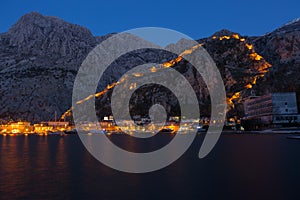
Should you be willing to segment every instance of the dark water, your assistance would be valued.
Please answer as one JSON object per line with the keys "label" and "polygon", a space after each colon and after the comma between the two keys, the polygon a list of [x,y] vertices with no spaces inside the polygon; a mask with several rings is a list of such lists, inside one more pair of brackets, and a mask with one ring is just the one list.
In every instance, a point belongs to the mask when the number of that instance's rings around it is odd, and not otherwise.
{"label": "dark water", "polygon": [[[131,174],[119,172],[103,165],[93,158],[85,149],[77,135],[69,135],[64,137],[56,136],[49,136],[45,137],[35,136],[0,137],[0,199],[300,199],[300,140],[288,140],[285,135],[222,135],[214,150],[205,158],[200,160],[197,156],[203,136],[198,136],[189,150],[178,160],[170,166],[155,172],[143,174]],[[119,134],[112,137],[118,143],[127,142]],[[168,135],[162,135],[161,141],[170,139]],[[129,142],[128,146],[138,145]]]}

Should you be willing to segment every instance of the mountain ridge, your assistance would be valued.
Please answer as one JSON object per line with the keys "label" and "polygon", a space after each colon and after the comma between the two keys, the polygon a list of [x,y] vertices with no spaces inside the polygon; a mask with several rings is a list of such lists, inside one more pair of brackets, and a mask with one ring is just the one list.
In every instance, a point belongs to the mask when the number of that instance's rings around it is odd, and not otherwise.
{"label": "mountain ridge", "polygon": [[[53,118],[55,112],[62,114],[71,107],[71,100],[73,83],[78,69],[87,54],[99,43],[115,33],[99,36],[95,36],[86,28],[66,22],[56,17],[44,16],[36,12],[32,12],[23,16],[5,33],[0,34],[0,102],[1,106],[0,117],[6,119],[10,118],[28,120],[34,122],[49,120]],[[211,55],[221,71],[228,95],[234,96],[243,90],[242,95],[249,95],[250,91],[260,94],[277,91],[276,82],[274,75],[284,67],[289,70],[279,76],[278,81],[290,77],[294,78],[298,76],[297,70],[293,70],[293,65],[298,70],[298,58],[300,37],[299,32],[300,26],[298,20],[277,29],[272,32],[262,36],[248,37],[224,29],[214,33],[211,37],[199,39],[199,43],[204,42],[204,46]],[[114,78],[105,80],[105,84],[109,84],[115,79],[132,67],[149,61],[162,63],[174,58],[170,53],[142,50],[119,59],[108,73]],[[190,77],[191,83],[197,87],[202,84],[199,77],[184,60],[174,66],[178,70],[184,73],[186,77]],[[269,61],[272,66],[266,76],[256,77],[260,66],[266,65]],[[203,99],[202,103],[206,105],[209,95],[205,89],[196,89],[196,93]],[[299,91],[299,81],[291,81],[287,84],[294,84],[294,88],[288,90]],[[106,107],[105,103],[108,95],[99,100],[100,109]],[[284,37],[283,42],[279,44],[275,43],[279,37]],[[289,85],[280,84],[283,92]],[[264,89],[263,84],[269,85],[272,89]],[[289,45],[294,44],[290,55]],[[238,70],[242,70],[244,77],[240,76]],[[259,60],[254,60],[260,56],[264,57]],[[251,87],[246,85],[256,82]],[[136,98],[140,98],[138,94]]]}

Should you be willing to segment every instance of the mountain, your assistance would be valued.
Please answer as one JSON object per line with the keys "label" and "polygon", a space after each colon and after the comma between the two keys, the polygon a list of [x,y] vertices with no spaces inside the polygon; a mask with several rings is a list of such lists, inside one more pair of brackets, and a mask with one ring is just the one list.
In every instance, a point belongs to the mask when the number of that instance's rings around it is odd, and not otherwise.
{"label": "mountain", "polygon": [[[202,39],[198,41],[200,46],[204,47],[212,57],[216,63],[222,76],[227,94],[227,101],[230,110],[234,110],[235,104],[239,102],[241,97],[251,94],[251,87],[256,84],[257,80],[262,77],[267,72],[271,65],[265,59],[255,52],[254,47],[245,40],[241,35],[225,30],[221,30],[211,37]],[[122,73],[117,76],[111,76],[113,71],[121,71],[125,72],[124,69],[130,69],[138,65],[149,63],[162,63],[162,67],[171,67],[183,74],[193,88],[198,98],[202,115],[206,116],[210,116],[210,97],[205,83],[199,73],[195,70],[191,64],[179,56],[161,51],[151,49],[146,51],[137,51],[121,57],[115,61],[123,64],[110,66],[115,69],[103,77],[111,77],[110,81],[105,82],[114,85],[121,77]],[[151,105],[159,103],[165,107],[169,115],[180,115],[180,110],[179,105],[174,95],[166,88],[156,85],[141,87],[134,94],[131,99],[131,115],[148,115],[148,111]],[[97,115],[101,118],[106,115],[110,115],[111,111],[109,102],[112,90],[105,89],[96,94],[97,97],[101,96],[96,102]],[[195,52],[201,49],[196,46],[181,50],[185,55],[192,58]],[[186,40],[182,39],[175,44],[168,45],[172,49],[181,49]],[[171,79],[167,74],[159,74],[165,80]],[[176,82],[177,88],[181,89],[180,82]],[[77,102],[81,105],[85,100]],[[139,62],[135,59],[139,57]],[[127,84],[127,89],[131,86]],[[184,101],[188,102],[188,98]]]}
{"label": "mountain", "polygon": [[[36,122],[53,119],[55,111],[59,115],[66,112],[71,106],[71,100],[73,83],[79,67],[89,52],[99,43],[112,35],[95,36],[87,29],[78,25],[71,24],[55,17],[44,16],[38,13],[33,12],[25,15],[5,33],[0,34],[0,118],[17,120],[21,119]],[[248,37],[226,30],[222,30],[209,37],[198,40],[216,62],[223,78],[227,93],[228,103],[232,108],[239,103],[241,97],[254,93],[261,94],[273,91],[283,91],[290,90],[299,91],[298,71],[299,67],[299,43],[300,39],[299,32],[300,27],[299,21],[295,21],[263,36],[257,37]],[[200,105],[204,109],[204,113],[209,114],[209,94],[201,77],[185,59],[176,59],[177,55],[165,51],[150,49],[142,49],[122,56],[113,63],[105,73],[107,74],[100,83],[98,92],[116,81],[127,71],[135,66],[151,62],[164,64],[173,67],[182,73],[192,85],[199,99]],[[133,96],[132,101],[136,104],[132,110],[147,110],[147,106],[157,102],[166,101],[165,106],[169,105],[168,109],[171,110],[177,106],[177,102],[172,94],[165,89],[153,85],[148,87],[143,87]],[[111,89],[96,101],[97,112],[99,116],[110,114],[109,103]],[[181,40],[171,48],[177,48],[185,41]]]}
{"label": "mountain", "polygon": [[[93,36],[89,30],[81,26],[68,23],[55,17],[44,16],[36,12],[32,12],[21,17],[16,24],[11,27],[8,32],[0,34],[0,118],[17,120],[18,119],[27,120],[33,122],[46,121],[54,118],[55,111],[59,116],[71,107],[71,102],[73,83],[79,67],[89,52],[98,44],[112,34],[101,36]],[[110,77],[117,77],[129,68],[133,64],[124,60],[115,64],[123,67],[110,71]],[[143,56],[135,58],[135,63],[139,64],[143,57],[153,57],[150,52],[149,56],[146,51],[140,51]],[[157,62],[161,55],[154,59]],[[112,80],[108,78],[107,83]]]}
{"label": "mountain", "polygon": [[50,120],[56,111],[59,113],[69,108],[70,102],[65,100],[71,98],[73,82],[80,64],[91,49],[97,45],[99,39],[94,37],[89,30],[80,26],[71,24],[54,17],[46,17],[34,12],[25,15],[13,26],[7,32],[0,35],[0,94],[1,118],[25,119],[31,121]]}
{"label": "mountain", "polygon": [[300,78],[299,80],[300,72],[300,20],[296,19],[273,31],[260,37],[255,37],[250,40],[253,44],[258,53],[260,54],[273,65],[270,71],[263,80],[264,81],[259,82],[257,91],[259,95],[260,94],[272,92],[297,91],[300,91]]}

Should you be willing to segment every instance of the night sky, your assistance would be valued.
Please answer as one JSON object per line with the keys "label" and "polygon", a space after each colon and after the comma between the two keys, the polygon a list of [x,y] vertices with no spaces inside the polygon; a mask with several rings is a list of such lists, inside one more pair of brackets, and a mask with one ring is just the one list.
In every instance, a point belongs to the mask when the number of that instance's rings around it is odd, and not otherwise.
{"label": "night sky", "polygon": [[0,10],[0,32],[5,32],[23,15],[29,12],[34,11],[39,12],[44,15],[56,16],[70,22],[84,26],[91,30],[94,35],[103,35],[113,32],[119,32],[134,28],[151,26],[168,28],[176,30],[188,35],[193,38],[197,39],[208,36],[221,29],[227,29],[245,35],[261,35],[271,31],[296,18],[300,17],[300,0],[273,1],[269,0],[265,1],[260,0],[244,1],[235,1],[213,0],[207,1],[195,0],[191,1],[161,0],[141,1],[143,0],[125,1],[117,1],[111,0],[103,1],[99,0],[95,1],[84,0],[63,0],[59,1],[51,0],[2,0]]}

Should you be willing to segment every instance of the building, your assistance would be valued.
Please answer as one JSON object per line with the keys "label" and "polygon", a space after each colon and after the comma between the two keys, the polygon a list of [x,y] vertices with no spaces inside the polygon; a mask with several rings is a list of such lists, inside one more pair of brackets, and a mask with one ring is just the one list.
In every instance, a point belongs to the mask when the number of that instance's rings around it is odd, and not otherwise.
{"label": "building", "polygon": [[48,123],[44,122],[42,122],[38,124],[34,124],[34,131],[37,133],[47,133],[53,131],[53,126],[49,126]]}
{"label": "building", "polygon": [[1,126],[2,132],[7,133],[19,134],[20,133],[29,133],[33,131],[33,127],[31,126],[29,122],[21,121],[19,122],[11,122],[7,124]]}
{"label": "building", "polygon": [[51,121],[47,122],[49,127],[50,126],[57,128],[63,129],[67,129],[68,125],[69,127],[69,122],[55,121]]}
{"label": "building", "polygon": [[258,125],[263,126],[280,126],[298,123],[300,122],[300,116],[298,113],[297,102],[296,97],[296,93],[292,92],[287,93],[272,93],[267,95],[255,97],[250,97],[244,100],[244,104],[245,116],[242,120],[255,123]]}

